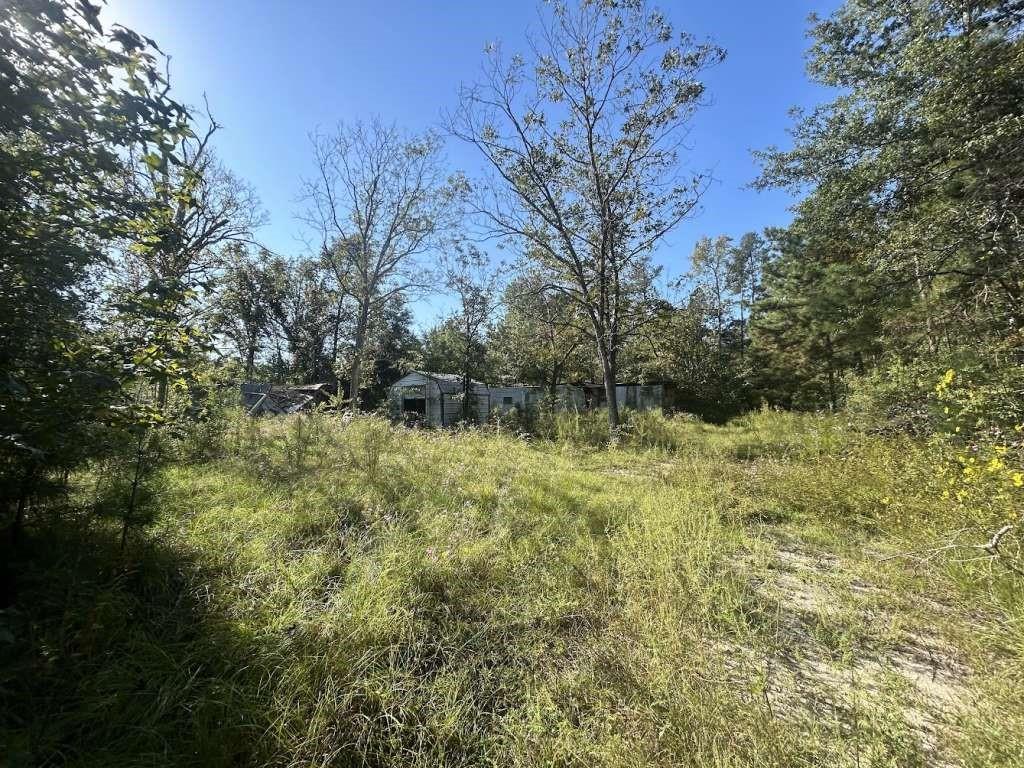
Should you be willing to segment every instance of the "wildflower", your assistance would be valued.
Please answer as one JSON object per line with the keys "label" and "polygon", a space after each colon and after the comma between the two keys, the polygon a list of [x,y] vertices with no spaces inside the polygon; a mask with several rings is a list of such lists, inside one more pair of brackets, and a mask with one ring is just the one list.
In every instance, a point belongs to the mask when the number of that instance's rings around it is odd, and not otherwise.
{"label": "wildflower", "polygon": [[996,472],[1001,469],[1006,465],[998,458],[994,456],[986,465],[986,470],[991,473]]}
{"label": "wildflower", "polygon": [[1014,487],[1020,487],[1024,486],[1024,473],[1020,472],[1016,472],[1012,474],[1011,479]]}

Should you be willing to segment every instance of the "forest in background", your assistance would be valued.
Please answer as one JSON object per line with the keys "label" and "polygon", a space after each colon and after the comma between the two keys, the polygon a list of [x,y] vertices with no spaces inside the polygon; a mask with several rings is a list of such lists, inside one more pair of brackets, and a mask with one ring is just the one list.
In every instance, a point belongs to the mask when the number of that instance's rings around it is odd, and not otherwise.
{"label": "forest in background", "polygon": [[[726,56],[719,47],[673,31],[669,19],[639,2],[552,5],[530,59],[488,47],[481,81],[460,86],[437,131],[414,135],[379,119],[349,121],[310,139],[317,174],[303,182],[304,219],[312,234],[309,254],[274,255],[257,243],[266,216],[253,189],[216,159],[216,109],[175,102],[162,54],[152,39],[118,26],[104,27],[97,5],[47,0],[5,4],[2,12],[3,258],[0,267],[0,435],[0,492],[9,530],[16,535],[30,500],[50,493],[70,471],[109,458],[138,483],[171,452],[172,436],[201,428],[246,379],[337,383],[347,407],[374,408],[391,382],[413,366],[480,379],[547,386],[579,380],[672,382],[683,410],[718,423],[757,406],[852,411],[873,429],[1012,437],[1022,418],[1022,222],[1024,151],[1021,5],[1016,1],[847,3],[827,19],[811,18],[808,74],[836,91],[835,99],[795,118],[791,149],[762,149],[759,187],[789,187],[803,194],[789,226],[697,242],[685,277],[666,286],[650,254],[698,204],[709,177],[684,170],[686,126],[707,97],[700,76]],[[410,299],[447,293],[454,309],[420,337],[411,327]],[[488,171],[475,178],[444,165],[445,139],[475,145]],[[933,401],[937,385],[959,400],[954,416]],[[514,257],[499,265],[480,248],[489,241]],[[621,424],[614,396],[607,399],[611,436]]]}
{"label": "forest in background", "polygon": [[[350,117],[309,141],[316,174],[301,183],[308,249],[274,254],[259,241],[268,216],[252,187],[218,160],[216,106],[179,103],[158,40],[106,22],[103,7],[86,0],[14,0],[0,5],[0,758],[14,765],[371,765],[1016,766],[1024,762],[1021,503],[1024,498],[1024,115],[1024,3],[1020,0],[847,0],[831,16],[809,20],[808,75],[835,97],[793,118],[792,147],[760,149],[758,187],[791,189],[799,199],[790,222],[761,232],[710,233],[678,257],[687,274],[668,282],[653,257],[678,225],[697,212],[710,177],[686,169],[706,164],[685,140],[692,116],[708,102],[703,77],[727,52],[672,28],[672,19],[638,0],[544,3],[540,33],[507,51],[489,45],[479,80],[457,86],[435,130],[414,134],[381,118]],[[605,382],[609,408],[579,413],[553,409],[447,430],[410,429],[375,415],[389,384],[413,368],[546,388],[581,380]],[[237,407],[240,381],[336,382],[335,407],[280,418],[250,419]],[[615,381],[673,383],[679,413],[618,411]],[[409,307],[425,297],[444,296],[451,311],[420,334]],[[485,170],[472,175],[445,162],[447,141],[476,148]]]}

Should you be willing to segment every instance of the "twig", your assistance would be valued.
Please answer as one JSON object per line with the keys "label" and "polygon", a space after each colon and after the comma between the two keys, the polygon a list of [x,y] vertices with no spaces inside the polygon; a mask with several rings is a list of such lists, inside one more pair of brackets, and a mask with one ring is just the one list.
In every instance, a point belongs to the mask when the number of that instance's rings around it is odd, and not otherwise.
{"label": "twig", "polygon": [[[985,556],[961,559],[954,561],[963,563],[981,560],[993,560],[997,561],[1014,574],[1024,577],[1024,570],[1008,560],[1001,550],[1000,546],[1004,538],[1016,529],[1016,524],[1008,523],[999,528],[985,544],[970,544],[953,541],[940,546],[927,550],[922,554],[902,553],[879,558],[883,561],[897,559],[907,559],[921,563],[931,562],[944,552],[960,549],[965,549],[985,552]],[[954,534],[954,539],[965,533],[967,529],[962,529]],[[1024,514],[1021,521],[1024,522]]]}

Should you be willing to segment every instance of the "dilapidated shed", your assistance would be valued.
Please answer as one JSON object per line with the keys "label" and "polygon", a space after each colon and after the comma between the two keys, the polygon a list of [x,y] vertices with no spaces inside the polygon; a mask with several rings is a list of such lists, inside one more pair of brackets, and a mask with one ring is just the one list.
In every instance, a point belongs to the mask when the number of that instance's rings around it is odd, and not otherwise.
{"label": "dilapidated shed", "polygon": [[[616,400],[620,408],[636,410],[653,410],[662,409],[668,406],[668,385],[660,382],[648,383],[621,383],[616,385]],[[555,393],[555,400],[559,407],[570,410],[588,410],[605,407],[607,400],[604,384],[600,382],[585,382],[585,383],[557,385]]]}
{"label": "dilapidated shed", "polygon": [[[408,421],[418,421],[435,426],[447,426],[462,421],[466,410],[464,406],[464,381],[460,375],[421,371],[412,371],[390,387],[389,394],[389,405],[393,416]],[[525,409],[527,405],[527,388],[492,386],[473,380],[470,384],[470,399],[469,411],[475,421],[483,423],[494,409],[507,410],[514,408]]]}
{"label": "dilapidated shed", "polygon": [[[640,411],[661,409],[666,406],[666,385],[660,382],[642,383],[620,383],[616,385],[616,401],[620,408]],[[605,407],[607,400],[604,385],[600,383],[584,384],[587,393],[587,397],[590,407],[597,408]]]}

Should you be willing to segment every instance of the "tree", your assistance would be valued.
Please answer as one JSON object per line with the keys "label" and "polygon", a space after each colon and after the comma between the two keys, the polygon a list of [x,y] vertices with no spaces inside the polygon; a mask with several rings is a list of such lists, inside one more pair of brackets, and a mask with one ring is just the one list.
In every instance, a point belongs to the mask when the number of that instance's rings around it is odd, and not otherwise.
{"label": "tree", "polygon": [[[466,368],[465,361],[488,361],[488,346],[485,339],[478,339],[467,356],[465,337],[458,325],[458,320],[450,316],[441,320],[425,331],[423,338],[420,366],[427,371],[461,376]],[[482,366],[472,371],[472,379],[487,379],[489,371],[486,367]]]}
{"label": "tree", "polygon": [[202,134],[189,133],[171,150],[139,156],[126,166],[125,182],[128,195],[139,200],[151,200],[163,215],[143,234],[150,246],[144,249],[126,248],[122,261],[126,283],[138,286],[149,280],[177,281],[194,288],[206,284],[223,265],[223,252],[226,246],[251,243],[256,230],[266,222],[266,215],[254,190],[219,162],[213,152],[211,141],[221,126],[208,114],[206,128]]}
{"label": "tree", "polygon": [[624,349],[623,368],[631,379],[672,381],[674,385],[671,406],[688,411],[710,421],[723,421],[741,412],[748,403],[748,390],[731,355],[724,356],[719,353],[715,330],[709,320],[713,315],[708,306],[706,294],[694,290],[677,307],[665,301],[656,320],[647,326]]}
{"label": "tree", "polygon": [[704,175],[683,173],[677,159],[687,123],[705,95],[700,73],[723,58],[722,49],[681,34],[677,39],[663,15],[647,11],[640,0],[616,2],[553,3],[537,39],[531,41],[531,63],[520,56],[504,59],[497,45],[490,48],[482,82],[461,88],[459,109],[446,117],[449,131],[477,148],[497,177],[470,189],[470,207],[489,235],[514,241],[528,263],[545,274],[549,288],[570,298],[588,320],[588,331],[602,368],[613,440],[620,420],[615,394],[618,356],[625,341],[651,319],[656,275],[649,255],[666,234],[693,210],[707,181]]}
{"label": "tree", "polygon": [[136,198],[121,183],[126,156],[136,152],[146,156],[166,156],[188,131],[188,110],[169,98],[153,42],[121,26],[104,32],[93,4],[38,0],[32,3],[0,3],[0,162],[0,341],[0,503],[13,511],[12,535],[17,536],[25,510],[25,501],[45,470],[72,466],[87,456],[86,429],[108,407],[120,368],[90,344],[86,334],[99,295],[90,275],[107,263],[111,245],[162,213]]}
{"label": "tree", "polygon": [[490,353],[499,374],[504,380],[540,385],[553,397],[559,384],[590,378],[593,365],[593,353],[586,331],[586,320],[581,315],[578,305],[562,292],[547,290],[543,275],[534,272],[522,275],[513,280],[505,290],[503,300],[506,312],[493,330]]}
{"label": "tree", "polygon": [[837,97],[807,114],[798,113],[793,150],[765,150],[761,186],[784,186],[811,192],[798,208],[801,228],[818,238],[846,243],[848,260],[860,266],[873,295],[867,300],[886,307],[887,344],[905,358],[951,351],[966,342],[991,350],[1019,343],[1020,308],[1024,303],[1024,131],[1019,106],[1024,97],[1024,15],[1017,0],[932,0],[920,2],[848,0],[829,19],[814,18],[808,72],[818,83],[841,90]]}
{"label": "tree", "polygon": [[436,236],[447,228],[452,211],[452,201],[441,162],[441,143],[437,134],[408,135],[375,119],[369,124],[340,125],[333,135],[317,135],[312,138],[318,178],[305,183],[305,196],[310,205],[306,218],[321,236],[324,258],[334,274],[340,301],[352,301],[353,309],[349,376],[353,408],[358,409],[366,341],[372,331],[370,323],[376,312],[390,301],[427,282],[418,260],[436,244]]}
{"label": "tree", "polygon": [[879,314],[871,299],[871,287],[861,267],[850,261],[841,244],[818,241],[801,230],[798,223],[787,229],[771,230],[769,234],[774,254],[764,269],[764,295],[754,306],[751,321],[751,351],[754,362],[756,388],[770,401],[789,407],[815,407],[824,405],[833,410],[841,403],[843,373],[862,370],[879,352]]}
{"label": "tree", "polygon": [[366,406],[373,407],[384,401],[391,385],[419,363],[422,350],[421,341],[412,330],[412,315],[405,303],[397,298],[381,308],[378,315],[370,324],[373,332],[367,342],[366,360],[371,364],[364,375],[366,386]]}
{"label": "tree", "polygon": [[766,243],[760,235],[754,232],[748,232],[742,236],[738,245],[732,249],[727,265],[726,274],[726,288],[737,297],[739,328],[740,332],[739,347],[741,366],[745,361],[750,310],[760,296],[763,271],[768,255]]}
{"label": "tree", "polygon": [[[132,233],[120,256],[120,287],[142,293],[158,294],[164,312],[173,311],[167,303],[169,297],[178,296],[185,300],[177,307],[177,320],[183,334],[206,318],[199,317],[211,308],[207,302],[189,300],[195,293],[202,297],[212,289],[214,278],[225,265],[225,248],[251,241],[255,230],[264,223],[265,217],[255,191],[216,161],[210,142],[220,126],[208,115],[206,130],[200,135],[190,132],[172,149],[144,154],[134,153],[126,167],[125,182],[128,192],[135,200],[149,201],[151,209],[159,214],[148,218]],[[158,393],[158,406],[163,407],[167,397],[167,381],[161,381]]]}
{"label": "tree", "polygon": [[466,243],[454,243],[444,260],[443,269],[445,285],[456,300],[456,307],[446,324],[446,329],[457,345],[458,372],[463,382],[462,400],[463,418],[469,420],[473,413],[472,382],[475,377],[483,378],[487,360],[486,332],[496,305],[497,289],[501,274],[500,269],[493,266],[485,254],[474,245]]}
{"label": "tree", "polygon": [[292,262],[276,257],[267,267],[268,303],[278,336],[278,342],[283,341],[287,350],[287,361],[278,345],[277,357],[286,375],[303,383],[323,382],[331,376],[332,366],[327,354],[327,342],[332,330],[332,308],[336,306],[336,298],[330,288],[327,273],[316,259],[302,259]]}
{"label": "tree", "polygon": [[219,285],[219,291],[214,300],[215,312],[213,324],[217,331],[229,340],[242,362],[246,378],[252,379],[257,357],[270,338],[273,328],[273,317],[270,304],[273,289],[266,268],[262,265],[272,260],[270,254],[263,250],[258,257],[253,257],[242,244],[233,244],[225,253],[226,264]]}
{"label": "tree", "polygon": [[707,237],[701,238],[695,246],[691,259],[691,278],[696,281],[695,291],[701,293],[699,305],[704,307],[708,314],[714,331],[715,346],[721,366],[725,362],[727,329],[731,322],[734,297],[730,285],[730,264],[733,250],[732,239],[723,235],[712,240]]}

